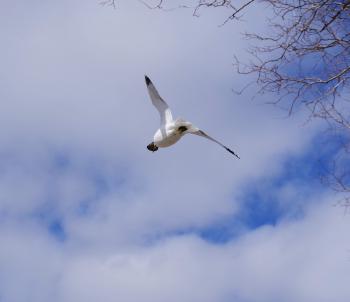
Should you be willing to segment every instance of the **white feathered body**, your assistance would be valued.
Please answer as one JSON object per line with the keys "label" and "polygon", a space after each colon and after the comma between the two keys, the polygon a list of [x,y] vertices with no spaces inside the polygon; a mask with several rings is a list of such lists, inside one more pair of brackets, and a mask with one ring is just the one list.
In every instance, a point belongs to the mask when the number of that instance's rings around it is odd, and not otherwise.
{"label": "white feathered body", "polygon": [[179,141],[185,134],[190,132],[194,130],[194,128],[192,124],[182,119],[178,119],[174,121],[165,125],[157,130],[154,136],[154,142],[157,146],[162,148],[171,146],[172,145]]}

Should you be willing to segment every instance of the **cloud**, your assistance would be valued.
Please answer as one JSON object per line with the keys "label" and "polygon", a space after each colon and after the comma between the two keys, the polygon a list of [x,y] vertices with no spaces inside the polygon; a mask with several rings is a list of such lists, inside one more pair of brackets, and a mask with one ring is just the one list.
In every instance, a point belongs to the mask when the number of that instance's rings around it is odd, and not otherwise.
{"label": "cloud", "polygon": [[347,218],[343,219],[339,217],[339,211],[326,204],[317,209],[311,209],[306,218],[300,221],[282,223],[274,227],[262,227],[237,240],[224,245],[214,245],[192,236],[181,236],[168,239],[154,246],[110,255],[88,256],[80,258],[70,267],[65,285],[68,289],[65,301],[82,300],[95,301],[102,298],[108,301],[117,298],[126,301],[133,301],[141,299],[145,301],[179,301],[229,301],[233,298],[237,301],[325,301],[332,299],[345,302],[349,294],[346,278],[350,270],[347,234],[349,223]]}
{"label": "cloud", "polygon": [[[103,9],[94,2],[63,1],[58,4],[20,1],[15,4],[0,3],[0,32],[4,40],[0,53],[1,68],[0,153],[0,237],[2,244],[0,255],[0,300],[9,301],[137,301],[233,301],[319,301],[331,297],[343,301],[348,293],[344,280],[348,272],[345,234],[347,223],[328,202],[309,202],[323,195],[313,187],[304,199],[307,215],[286,221],[284,216],[277,216],[274,226],[258,225],[254,230],[242,224],[243,200],[265,179],[284,177],[285,161],[301,157],[310,150],[311,140],[321,127],[302,127],[303,116],[283,120],[280,112],[271,107],[261,106],[269,96],[253,103],[231,92],[232,83],[241,83],[242,79],[235,76],[230,65],[233,53],[246,54],[239,33],[244,25],[217,27],[222,19],[220,15],[206,15],[199,19],[190,18],[187,10],[168,13],[150,11],[135,3],[122,10]],[[174,109],[174,113],[188,119],[238,152],[242,159],[238,161],[218,146],[198,137],[186,137],[174,147],[152,154],[145,149],[158,125],[158,114],[150,104],[143,78],[145,72],[151,77],[162,95]],[[265,186],[260,190],[264,196],[276,196],[279,202],[292,202],[304,183],[285,181],[286,187],[272,186],[268,195]],[[222,241],[209,240],[210,231],[221,228],[222,222],[230,235]],[[231,218],[240,223],[224,225]]]}
{"label": "cloud", "polygon": [[26,231],[14,231],[14,228],[2,228],[1,237],[4,244],[1,253],[1,291],[3,300],[22,301],[29,299],[59,301],[113,301],[121,299],[125,301],[133,301],[141,299],[145,301],[179,301],[228,301],[234,299],[238,301],[325,301],[333,300],[346,302],[349,295],[347,280],[350,268],[348,249],[347,231],[349,224],[347,217],[342,217],[338,208],[331,207],[327,202],[317,208],[310,208],[305,218],[298,221],[282,222],[275,226],[262,227],[247,234],[236,240],[220,245],[213,244],[191,235],[169,237],[150,246],[138,246],[106,250],[102,246],[87,249],[63,247],[54,242],[38,228],[33,227]]}

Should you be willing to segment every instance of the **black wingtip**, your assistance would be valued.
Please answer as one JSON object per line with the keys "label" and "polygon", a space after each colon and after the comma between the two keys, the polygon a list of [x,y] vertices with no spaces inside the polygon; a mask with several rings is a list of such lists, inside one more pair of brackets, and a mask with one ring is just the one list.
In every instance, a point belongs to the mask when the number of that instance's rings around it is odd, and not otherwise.
{"label": "black wingtip", "polygon": [[147,75],[145,75],[145,79],[146,83],[147,86],[151,84],[151,81]]}
{"label": "black wingtip", "polygon": [[228,148],[225,149],[230,152],[232,154],[239,159],[241,158],[234,152],[230,149]]}

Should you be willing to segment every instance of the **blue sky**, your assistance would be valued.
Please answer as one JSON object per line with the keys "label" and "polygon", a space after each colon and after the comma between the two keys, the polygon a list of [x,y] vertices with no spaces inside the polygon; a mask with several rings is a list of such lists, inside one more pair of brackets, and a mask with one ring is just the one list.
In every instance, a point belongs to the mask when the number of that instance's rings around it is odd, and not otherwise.
{"label": "blue sky", "polygon": [[[248,61],[247,44],[240,32],[262,28],[264,9],[251,10],[248,22],[221,24],[226,12],[222,10],[205,10],[200,18],[194,18],[189,10],[163,12],[147,9],[137,1],[122,2],[117,10],[99,6],[96,0],[59,2],[21,1],[0,3],[1,68],[0,153],[0,301],[124,301],[195,301],[208,302],[301,301],[347,301],[350,294],[347,282],[350,271],[348,230],[350,221],[341,208],[333,206],[340,197],[320,184],[318,177],[323,168],[320,158],[329,159],[335,145],[323,142],[323,127],[321,123],[306,124],[302,111],[289,118],[279,109],[265,104],[275,96],[266,95],[251,99],[257,88],[253,86],[244,95],[236,95],[231,90],[244,86],[249,79],[238,76],[232,66],[234,54]],[[185,137],[176,145],[152,154],[146,148],[159,124],[159,118],[149,99],[144,81],[144,74],[149,75],[175,115],[186,118],[237,152],[242,160],[237,160],[220,147],[199,137]]]}

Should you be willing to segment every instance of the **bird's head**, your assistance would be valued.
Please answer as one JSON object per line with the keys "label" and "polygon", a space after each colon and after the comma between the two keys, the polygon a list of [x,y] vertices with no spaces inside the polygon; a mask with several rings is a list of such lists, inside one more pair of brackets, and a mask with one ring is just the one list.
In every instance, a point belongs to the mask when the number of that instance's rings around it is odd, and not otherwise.
{"label": "bird's head", "polygon": [[148,146],[147,144],[147,149],[153,152],[157,151],[158,149],[158,148],[154,143],[153,141],[152,144],[151,142]]}

